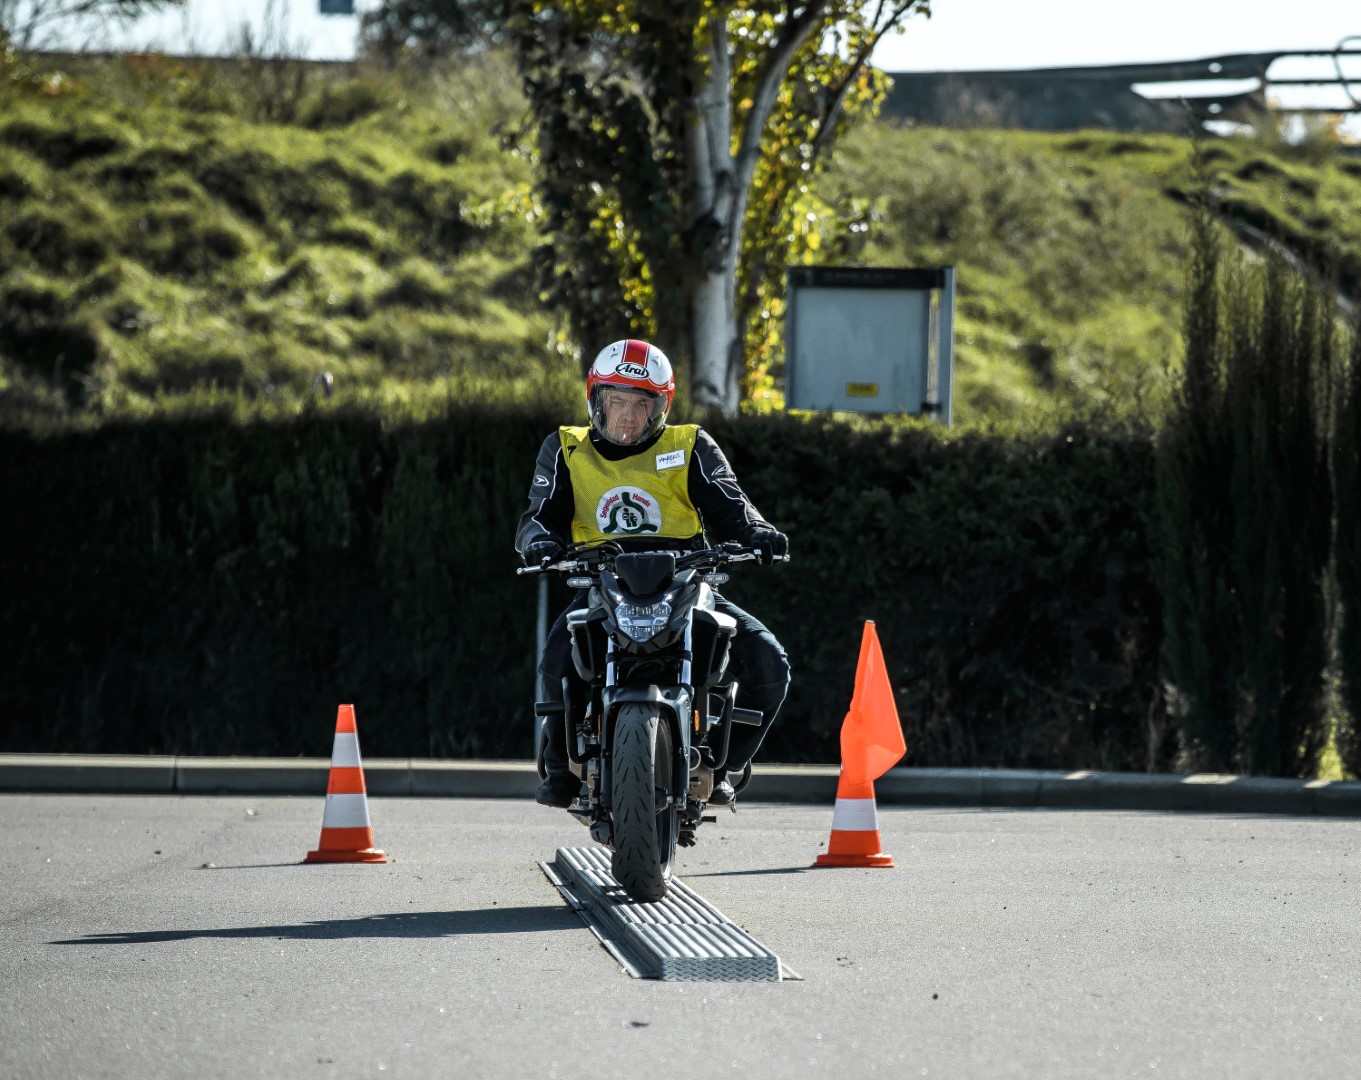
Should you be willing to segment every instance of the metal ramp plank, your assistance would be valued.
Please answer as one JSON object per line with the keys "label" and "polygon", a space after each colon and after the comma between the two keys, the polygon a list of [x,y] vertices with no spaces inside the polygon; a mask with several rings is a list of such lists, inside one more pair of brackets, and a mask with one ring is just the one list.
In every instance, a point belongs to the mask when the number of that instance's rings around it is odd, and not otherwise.
{"label": "metal ramp plank", "polygon": [[629,899],[610,871],[610,851],[601,847],[559,848],[553,863],[539,863],[546,876],[604,945],[632,975],[669,981],[775,981],[799,978],[776,955],[679,879],[673,879],[666,898],[656,903],[637,903]]}

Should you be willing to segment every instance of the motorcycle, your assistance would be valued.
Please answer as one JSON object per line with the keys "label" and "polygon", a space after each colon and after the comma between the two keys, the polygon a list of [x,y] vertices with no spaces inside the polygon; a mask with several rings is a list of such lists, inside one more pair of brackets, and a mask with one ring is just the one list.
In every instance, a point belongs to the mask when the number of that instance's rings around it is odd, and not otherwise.
{"label": "motorcycle", "polygon": [[[567,811],[589,828],[592,839],[612,849],[612,874],[633,900],[650,903],[664,899],[672,877],[676,847],[693,846],[698,826],[717,819],[704,813],[713,790],[715,771],[725,767],[733,723],[760,726],[762,713],[736,707],[737,685],[727,674],[730,647],[737,621],[714,607],[713,589],[729,579],[723,567],[757,559],[756,551],[733,542],[692,552],[623,550],[614,541],[593,546],[573,545],[558,562],[518,569],[517,574],[563,573],[568,587],[589,590],[586,606],[567,615],[575,677],[565,677],[562,702],[535,702],[540,720],[563,715],[569,766],[585,787]],[[730,782],[739,792],[750,779],[750,764]],[[539,749],[539,773],[544,775],[542,738]]]}

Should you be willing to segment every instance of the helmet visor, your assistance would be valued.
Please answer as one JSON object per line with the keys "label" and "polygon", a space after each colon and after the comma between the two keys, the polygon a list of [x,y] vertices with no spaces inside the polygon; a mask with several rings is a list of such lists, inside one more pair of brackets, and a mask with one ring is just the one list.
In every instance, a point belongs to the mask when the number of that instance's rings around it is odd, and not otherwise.
{"label": "helmet visor", "polygon": [[633,445],[650,437],[660,429],[665,418],[665,402],[662,396],[635,388],[604,384],[594,388],[591,403],[591,417],[593,425],[608,441],[623,446]]}

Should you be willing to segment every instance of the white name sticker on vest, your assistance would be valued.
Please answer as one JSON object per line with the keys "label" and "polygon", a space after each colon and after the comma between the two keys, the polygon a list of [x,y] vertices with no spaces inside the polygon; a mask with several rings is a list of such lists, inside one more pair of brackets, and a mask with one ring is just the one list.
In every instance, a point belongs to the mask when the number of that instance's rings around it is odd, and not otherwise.
{"label": "white name sticker on vest", "polygon": [[656,455],[656,467],[657,471],[661,471],[672,468],[683,466],[685,463],[685,450],[677,450],[675,451]]}
{"label": "white name sticker on vest", "polygon": [[661,511],[657,499],[641,489],[634,487],[616,487],[606,492],[599,502],[596,510],[597,524],[601,532],[608,535],[645,535],[657,533],[661,525]]}

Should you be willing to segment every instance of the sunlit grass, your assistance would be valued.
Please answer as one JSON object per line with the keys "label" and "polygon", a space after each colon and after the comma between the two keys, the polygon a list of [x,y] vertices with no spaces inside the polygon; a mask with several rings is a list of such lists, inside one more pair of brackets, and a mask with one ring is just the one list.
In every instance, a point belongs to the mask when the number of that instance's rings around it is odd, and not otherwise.
{"label": "sunlit grass", "polygon": [[[1180,355],[1183,280],[1188,234],[1182,199],[1188,186],[1189,143],[1179,138],[1092,132],[1053,134],[981,130],[959,131],[881,124],[857,130],[844,145],[821,190],[829,202],[862,207],[870,226],[850,248],[851,261],[866,265],[957,266],[958,298],[955,419],[966,424],[1003,412],[1046,409],[1058,418],[1094,406],[1152,418],[1160,416]],[[1331,260],[1342,285],[1355,291],[1361,282],[1361,159],[1313,146],[1302,150],[1255,140],[1224,140],[1210,148],[1227,222],[1278,237],[1306,256]]]}
{"label": "sunlit grass", "polygon": [[[366,388],[415,401],[448,392],[522,395],[553,382],[562,363],[550,342],[561,323],[538,299],[533,262],[537,219],[531,163],[506,143],[524,116],[515,74],[506,59],[492,55],[436,72],[314,68],[285,83],[248,63],[192,66],[156,57],[87,65],[67,73],[71,96],[52,98],[0,88],[0,412],[9,423],[57,412],[103,417],[158,408],[200,387],[253,399],[302,402],[323,372],[348,393]],[[842,146],[816,192],[826,203],[862,207],[865,226],[837,249],[841,264],[957,266],[959,283],[954,417],[959,426],[1015,420],[1049,425],[1086,412],[1156,419],[1179,361],[1188,145],[1175,137],[908,128],[884,122],[860,127]],[[1361,282],[1361,165],[1315,141],[1299,149],[1275,140],[1217,141],[1211,148],[1223,203],[1238,225],[1272,230],[1308,254],[1331,254],[1341,283]],[[778,356],[766,404],[780,402]]]}
{"label": "sunlit grass", "polygon": [[8,423],[65,412],[74,418],[144,415],[207,395],[281,408],[308,400],[314,382],[328,372],[339,395],[419,410],[451,396],[536,400],[558,387],[556,355],[546,347],[555,321],[538,300],[528,262],[535,240],[526,161],[504,151],[490,129],[514,115],[513,79],[502,66],[419,77],[314,84],[292,124],[274,123],[256,104],[248,70],[146,71],[117,61],[80,72],[84,93],[58,100],[0,90],[0,408]]}

